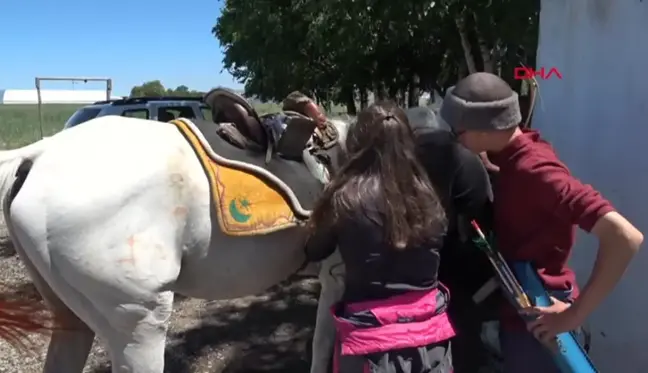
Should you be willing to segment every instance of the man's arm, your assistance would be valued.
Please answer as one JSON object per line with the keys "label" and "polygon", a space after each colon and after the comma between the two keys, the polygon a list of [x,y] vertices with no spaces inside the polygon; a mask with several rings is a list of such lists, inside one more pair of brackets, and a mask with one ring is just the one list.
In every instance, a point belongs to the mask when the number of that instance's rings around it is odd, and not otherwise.
{"label": "man's arm", "polygon": [[619,213],[613,211],[607,213],[597,220],[591,231],[599,239],[599,248],[592,272],[579,298],[573,305],[580,318],[585,319],[603,300],[614,288],[625,272],[631,260],[638,250],[643,241],[643,234]]}
{"label": "man's arm", "polygon": [[529,174],[537,189],[533,188],[538,194],[538,200],[543,202],[543,206],[551,210],[557,218],[565,220],[569,223],[578,225],[584,230],[597,236],[600,244],[593,270],[579,297],[572,306],[581,319],[585,319],[603,300],[613,289],[620,280],[631,260],[643,241],[643,235],[626,219],[614,210],[613,206],[589,185],[585,185],[571,175],[565,167],[557,162],[546,162]]}

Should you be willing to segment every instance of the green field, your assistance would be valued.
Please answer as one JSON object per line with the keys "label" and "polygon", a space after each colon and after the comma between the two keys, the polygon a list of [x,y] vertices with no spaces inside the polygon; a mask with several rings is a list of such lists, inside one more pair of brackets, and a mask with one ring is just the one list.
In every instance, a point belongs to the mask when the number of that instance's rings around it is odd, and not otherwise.
{"label": "green field", "polygon": [[[37,105],[0,105],[0,149],[10,149],[26,145],[41,139],[40,132],[38,109]],[[67,120],[77,109],[80,105],[43,105],[43,136],[49,136],[61,130],[64,124]]]}
{"label": "green field", "polygon": [[[40,130],[38,110],[37,105],[0,105],[0,149],[11,149],[23,146],[34,142],[40,139]],[[67,120],[81,105],[63,105],[49,104],[42,106],[43,112],[43,136],[50,136],[62,129],[64,124]],[[272,103],[257,103],[254,108],[261,114],[279,111],[280,106]],[[343,111],[341,107],[335,107],[333,115],[338,115]]]}

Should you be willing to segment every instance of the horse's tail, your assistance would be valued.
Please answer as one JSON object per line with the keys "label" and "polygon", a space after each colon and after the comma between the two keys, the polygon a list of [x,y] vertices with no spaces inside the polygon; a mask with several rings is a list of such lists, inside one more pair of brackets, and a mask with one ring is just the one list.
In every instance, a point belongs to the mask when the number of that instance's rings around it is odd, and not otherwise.
{"label": "horse's tail", "polygon": [[[45,305],[37,298],[24,296],[18,293],[6,291],[8,287],[0,283],[0,330],[0,337],[19,349],[26,349],[30,346],[29,333],[44,333],[54,328],[50,315]],[[15,182],[18,169],[25,160],[34,160],[43,153],[49,142],[49,137],[21,148],[7,151],[0,151],[0,212],[2,209],[3,201]]]}
{"label": "horse's tail", "polygon": [[29,335],[33,333],[46,333],[53,329],[53,325],[51,315],[43,302],[36,298],[19,295],[15,293],[4,293],[0,295],[0,337],[19,349],[27,350],[30,344]]}
{"label": "horse's tail", "polygon": [[46,148],[49,142],[49,138],[45,138],[29,145],[17,149],[5,151],[0,151],[0,201],[4,200],[4,197],[11,188],[15,180],[16,172],[23,161],[27,159],[32,160],[36,159]]}

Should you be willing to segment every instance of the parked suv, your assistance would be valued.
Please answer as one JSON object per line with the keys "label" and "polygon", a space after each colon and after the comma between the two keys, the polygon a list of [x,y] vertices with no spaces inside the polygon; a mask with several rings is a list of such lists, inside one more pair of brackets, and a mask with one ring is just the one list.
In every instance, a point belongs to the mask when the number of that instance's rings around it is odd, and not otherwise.
{"label": "parked suv", "polygon": [[166,122],[181,117],[192,119],[206,119],[211,120],[211,111],[209,107],[203,103],[202,97],[171,97],[140,97],[96,102],[91,105],[85,106],[77,110],[67,121],[64,126],[64,129],[71,128],[94,118],[109,115],[117,115],[121,116],[155,120]]}

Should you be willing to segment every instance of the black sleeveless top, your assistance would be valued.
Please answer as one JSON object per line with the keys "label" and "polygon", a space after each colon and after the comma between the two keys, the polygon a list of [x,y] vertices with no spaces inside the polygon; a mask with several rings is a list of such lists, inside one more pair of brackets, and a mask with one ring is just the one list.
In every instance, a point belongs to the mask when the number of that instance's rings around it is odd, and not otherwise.
{"label": "black sleeveless top", "polygon": [[427,245],[414,246],[399,250],[395,248],[385,240],[383,215],[381,211],[369,219],[360,217],[346,221],[339,221],[335,230],[337,244],[346,267],[345,291],[343,301],[352,302],[385,298],[412,290],[432,289],[437,286],[437,277],[440,260],[440,251],[443,241],[443,236],[433,237]]}
{"label": "black sleeveless top", "polygon": [[322,225],[306,244],[306,251],[310,260],[317,261],[324,259],[333,253],[337,244],[346,267],[345,292],[342,300],[350,302],[384,298],[414,289],[430,289],[437,286],[440,264],[443,267],[457,260],[466,260],[466,257],[452,252],[459,246],[460,236],[457,221],[460,215],[468,219],[484,219],[489,213],[492,194],[487,173],[480,159],[455,141],[450,132],[436,128],[417,128],[415,132],[419,158],[442,201],[448,220],[448,230],[444,237],[434,237],[428,245],[397,250],[384,241],[382,210],[378,201],[364,201],[370,212],[369,216],[359,216],[350,221],[336,222],[329,226]]}

